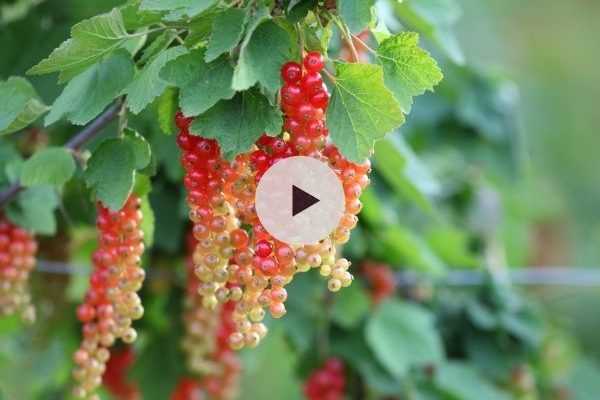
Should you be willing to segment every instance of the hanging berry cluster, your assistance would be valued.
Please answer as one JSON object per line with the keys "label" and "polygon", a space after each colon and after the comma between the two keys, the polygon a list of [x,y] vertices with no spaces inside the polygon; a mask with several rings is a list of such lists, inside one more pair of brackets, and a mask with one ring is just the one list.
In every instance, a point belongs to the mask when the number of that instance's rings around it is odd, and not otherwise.
{"label": "hanging berry cluster", "polygon": [[127,374],[131,367],[135,361],[135,353],[132,345],[110,350],[110,357],[107,363],[105,371],[103,375],[103,385],[114,398],[120,400],[135,400],[140,399],[141,395],[137,385],[133,382],[129,381]]}
{"label": "hanging berry cluster", "polygon": [[[369,161],[359,164],[348,161],[328,139],[325,115],[329,100],[329,94],[321,76],[324,61],[320,53],[310,52],[304,58],[303,65],[293,62],[286,63],[281,70],[284,85],[280,91],[281,107],[285,115],[284,133],[277,137],[261,136],[250,152],[238,155],[231,164],[222,158],[216,141],[189,134],[190,120],[179,113],[175,119],[180,131],[177,140],[182,153],[182,161],[185,171],[184,184],[187,190],[194,236],[198,242],[193,255],[194,272],[200,281],[198,290],[206,307],[214,307],[219,303],[232,302],[234,329],[229,338],[229,345],[235,349],[256,346],[268,331],[262,322],[267,309],[274,318],[281,318],[286,312],[284,303],[288,296],[285,286],[291,282],[295,274],[317,268],[327,280],[330,291],[336,291],[351,284],[353,278],[348,270],[350,263],[345,259],[336,259],[336,246],[348,242],[351,228],[356,225],[361,207],[359,196],[368,183]],[[338,227],[326,238],[314,245],[292,246],[278,241],[268,233],[260,223],[254,205],[256,186],[267,169],[279,160],[296,155],[314,157],[329,165],[341,180],[346,197],[346,209]]]}
{"label": "hanging berry cluster", "polygon": [[90,279],[90,287],[85,297],[85,301],[77,310],[78,319],[83,323],[83,339],[79,348],[74,355],[76,366],[73,374],[77,382],[74,393],[77,398],[96,399],[95,389],[102,383],[102,377],[110,356],[109,348],[120,338],[126,343],[132,343],[138,335],[132,325],[132,321],[141,318],[144,310],[137,292],[141,287],[146,273],[141,267],[141,257],[144,250],[143,233],[140,227],[142,216],[140,209],[140,199],[132,194],[121,210],[114,212],[99,204],[97,211],[97,227],[99,234],[99,247],[93,255],[93,269]]}
{"label": "hanging berry cluster", "polygon": [[342,400],[344,397],[346,382],[344,371],[345,369],[342,361],[336,358],[329,358],[322,367],[311,374],[304,385],[304,393],[307,400]]}
{"label": "hanging berry cluster", "polygon": [[35,265],[35,257],[37,250],[37,242],[27,231],[12,224],[5,217],[0,214],[0,316],[19,314],[24,321],[30,323],[35,320],[35,310],[32,304],[28,285],[29,275]]}
{"label": "hanging berry cluster", "polygon": [[189,235],[188,240],[187,279],[187,289],[184,307],[184,314],[185,336],[183,342],[183,346],[188,358],[188,369],[202,378],[198,381],[197,389],[207,394],[209,399],[220,400],[228,400],[236,397],[237,393],[240,363],[236,353],[228,346],[229,337],[235,328],[231,317],[235,305],[231,301],[217,306],[213,309],[208,309],[203,306],[202,295],[198,293],[199,281],[194,272],[193,253],[197,243],[193,235]]}

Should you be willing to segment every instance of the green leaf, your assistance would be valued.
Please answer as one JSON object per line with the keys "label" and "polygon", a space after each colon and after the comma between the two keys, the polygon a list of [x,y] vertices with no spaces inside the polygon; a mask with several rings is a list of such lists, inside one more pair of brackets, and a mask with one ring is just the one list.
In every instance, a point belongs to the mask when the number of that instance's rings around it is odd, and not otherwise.
{"label": "green leaf", "polygon": [[168,62],[177,58],[187,53],[187,49],[182,46],[178,46],[166,50],[162,52],[141,70],[140,72],[124,91],[127,96],[127,104],[129,108],[135,115],[141,111],[165,90],[169,84],[159,76],[160,71]]}
{"label": "green leaf", "polygon": [[413,97],[422,94],[427,90],[433,91],[433,87],[439,83],[443,77],[442,73],[434,59],[425,51],[418,46],[419,38],[418,34],[411,32],[402,32],[383,41],[377,51],[377,56],[383,67],[385,84],[394,94],[405,114],[410,112],[413,102]]}
{"label": "green leaf", "polygon": [[460,17],[461,12],[459,4],[456,0],[405,0],[401,2],[397,1],[392,2],[394,9],[404,25],[420,32],[443,51],[452,61],[458,64],[464,64],[464,56],[454,33],[452,27]]}
{"label": "green leaf", "polygon": [[170,15],[165,19],[172,20],[185,16],[189,17],[193,17],[208,9],[215,4],[218,0],[142,0],[140,8],[141,10],[162,11],[170,11]]}
{"label": "green leaf", "polygon": [[233,69],[227,57],[223,56],[208,64],[204,60],[204,50],[197,49],[168,63],[161,72],[161,77],[172,84],[180,88],[180,106],[183,113],[187,116],[197,116],[215,105],[219,100],[232,98],[236,92],[231,88]]}
{"label": "green leaf", "polygon": [[419,306],[396,300],[392,300],[381,304],[371,317],[366,328],[367,342],[379,360],[394,377],[400,378],[412,367],[441,362],[444,358],[442,343],[434,323],[433,315],[425,309]]}
{"label": "green leaf", "polygon": [[408,198],[426,212],[430,212],[434,209],[429,199],[439,194],[440,189],[440,185],[426,165],[421,162],[416,156],[411,149],[399,135],[394,135],[378,142],[375,146],[375,168],[390,186],[395,193],[402,197]]}
{"label": "green leaf", "polygon": [[0,135],[9,134],[20,130],[28,126],[49,109],[40,99],[32,85],[26,79],[18,77],[11,77],[6,81],[0,82],[0,103],[2,106],[0,109]]}
{"label": "green leaf", "polygon": [[371,304],[369,298],[366,294],[365,289],[359,282],[355,282],[350,286],[340,291],[340,293],[335,296],[335,301],[331,311],[331,318],[340,325],[348,329],[354,328],[368,312]]}
{"label": "green leaf", "polygon": [[159,124],[162,132],[168,135],[175,133],[174,120],[177,110],[177,90],[174,88],[168,88],[158,99],[156,104]]}
{"label": "green leaf", "polygon": [[230,51],[240,42],[245,28],[246,14],[244,10],[236,8],[230,8],[217,15],[213,23],[212,29],[212,33],[205,56],[205,61],[210,62],[215,60],[222,54]]}
{"label": "green leaf", "polygon": [[[302,398],[300,385],[295,375],[296,357],[287,344],[281,330],[277,329],[270,333],[259,347],[250,352],[243,353],[243,364],[244,366],[240,386],[240,400],[273,399],[299,400]],[[257,385],[256,382],[268,382],[268,385]]]}
{"label": "green leaf", "polygon": [[[144,243],[147,247],[151,247],[154,241],[155,221],[154,213],[148,197],[147,195],[141,198],[141,210],[143,217],[141,224],[141,229],[144,233]],[[139,177],[144,175],[138,174],[138,178]]]}
{"label": "green leaf", "polygon": [[26,189],[18,194],[16,201],[10,203],[6,210],[8,218],[17,225],[40,234],[53,235],[56,231],[56,222],[54,212],[59,204],[59,199],[57,194],[52,186],[37,186]]}
{"label": "green leaf", "polygon": [[23,163],[21,174],[21,184],[24,186],[32,186],[44,184],[59,186],[64,184],[73,176],[76,166],[72,155],[67,149],[60,147],[49,147],[36,153]]}
{"label": "green leaf", "polygon": [[77,125],[83,125],[90,121],[104,110],[123,90],[133,77],[134,67],[130,57],[126,52],[120,51],[101,63],[95,65],[69,82],[61,94],[55,101],[50,112],[45,119],[46,127],[64,117]]}
{"label": "green leaf", "polygon": [[126,29],[132,31],[155,24],[161,23],[164,14],[163,12],[157,12],[144,10],[140,10],[141,0],[130,0],[128,3],[120,7],[123,21]]}
{"label": "green leaf", "polygon": [[124,130],[124,137],[126,141],[128,141],[134,153],[135,163],[135,168],[139,170],[144,168],[150,163],[151,157],[151,147],[144,137],[137,132],[128,128]]}
{"label": "green leaf", "polygon": [[381,66],[365,64],[352,64],[336,63],[337,74],[332,96],[327,114],[327,121],[333,142],[338,146],[343,154],[352,161],[361,162],[370,156],[374,143],[399,126],[405,121],[399,105],[391,93],[384,85],[383,71]]}
{"label": "green leaf", "polygon": [[135,38],[128,34],[125,28],[120,10],[115,8],[111,12],[93,17],[74,25],[71,31],[71,38],[61,44],[51,55],[29,70],[28,73],[36,75],[60,72],[63,78],[71,78],[80,73],[110,53],[125,45],[129,39]]}
{"label": "green leaf", "polygon": [[413,231],[402,226],[396,225],[382,230],[378,231],[376,235],[378,244],[383,250],[382,257],[391,264],[399,264],[403,265],[407,268],[414,269],[418,271],[426,272],[434,276],[441,276],[445,270],[445,265],[429,247],[425,241]]}
{"label": "green leaf", "polygon": [[177,36],[177,32],[173,30],[168,30],[163,32],[154,39],[151,44],[146,47],[143,52],[142,56],[139,60],[139,63],[144,64],[153,59],[162,52],[167,49]]}
{"label": "green leaf", "polygon": [[188,25],[189,32],[184,41],[185,46],[191,49],[197,48],[200,45],[205,46],[206,41],[208,41],[212,32],[213,22],[218,14],[216,6],[194,18]]}
{"label": "green leaf", "polygon": [[106,206],[115,211],[121,209],[129,196],[133,188],[136,162],[136,153],[130,141],[126,139],[113,138],[105,140],[94,152],[88,163],[84,176],[87,186],[94,190],[97,198]]}
{"label": "green leaf", "polygon": [[444,261],[449,265],[460,268],[474,268],[478,266],[480,261],[475,253],[470,247],[470,238],[466,232],[450,226],[441,226],[432,229],[427,232],[427,240],[429,244]]}
{"label": "green leaf", "polygon": [[227,159],[232,159],[238,154],[248,151],[256,140],[264,133],[275,135],[281,133],[282,123],[282,115],[278,108],[270,105],[267,99],[255,89],[253,89],[237,94],[232,100],[222,100],[205,113],[199,116],[191,126],[191,133],[218,140],[224,155]]}
{"label": "green leaf", "polygon": [[374,2],[373,0],[337,0],[337,8],[339,14],[352,33],[356,34],[365,29],[372,19],[372,9]]}
{"label": "green leaf", "polygon": [[239,59],[234,73],[232,87],[238,91],[246,90],[259,82],[271,92],[277,91],[281,84],[281,80],[279,71],[282,65],[292,57],[292,48],[293,44],[289,32],[271,20],[265,20],[269,14],[258,13],[248,25],[246,36],[241,47]]}
{"label": "green leaf", "polygon": [[513,398],[506,393],[495,387],[492,383],[488,381],[472,367],[464,363],[458,362],[450,362],[443,365],[436,371],[435,382],[436,386],[448,395],[461,400],[478,400],[482,399],[491,400],[508,400]]}

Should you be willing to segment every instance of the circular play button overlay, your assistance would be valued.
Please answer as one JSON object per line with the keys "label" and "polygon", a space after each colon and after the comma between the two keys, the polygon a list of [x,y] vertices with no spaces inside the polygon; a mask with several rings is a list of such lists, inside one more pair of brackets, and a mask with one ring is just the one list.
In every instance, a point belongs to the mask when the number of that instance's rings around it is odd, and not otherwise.
{"label": "circular play button overlay", "polygon": [[257,188],[255,204],[258,217],[261,223],[268,232],[278,240],[289,244],[298,245],[315,244],[326,237],[337,227],[345,208],[345,198],[342,183],[333,170],[326,164],[314,158],[302,156],[297,156],[280,160],[267,170],[260,180]]}

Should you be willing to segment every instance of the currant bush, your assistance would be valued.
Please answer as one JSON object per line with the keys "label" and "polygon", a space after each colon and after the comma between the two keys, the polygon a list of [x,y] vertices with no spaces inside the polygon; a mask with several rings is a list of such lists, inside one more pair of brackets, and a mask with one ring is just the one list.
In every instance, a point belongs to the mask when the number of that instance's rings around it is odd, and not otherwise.
{"label": "currant bush", "polygon": [[187,289],[184,307],[184,314],[185,336],[183,342],[183,346],[188,358],[188,367],[190,371],[199,376],[198,388],[211,399],[218,400],[227,400],[235,398],[237,393],[240,362],[236,353],[229,347],[228,340],[234,329],[232,314],[234,306],[232,301],[217,305],[214,309],[208,309],[203,306],[202,295],[197,291],[200,283],[194,272],[193,253],[196,247],[197,241],[191,233],[188,238],[187,281]]}
{"label": "currant bush", "polygon": [[[196,244],[192,259],[195,273],[199,281],[196,292],[202,297],[195,299],[208,308],[215,308],[219,304],[231,303],[234,328],[228,339],[231,348],[255,347],[268,332],[262,321],[268,311],[274,319],[285,316],[287,293],[285,286],[291,282],[295,274],[318,268],[321,275],[328,279],[328,288],[334,292],[351,284],[353,277],[349,271],[350,263],[345,258],[336,259],[336,247],[348,241],[351,229],[356,226],[361,206],[359,196],[369,182],[370,163],[355,164],[345,159],[334,145],[329,143],[325,117],[330,95],[320,75],[325,61],[319,52],[310,52],[304,58],[303,63],[288,62],[280,69],[284,84],[280,91],[281,107],[285,116],[284,132],[277,137],[261,136],[249,152],[238,155],[231,163],[223,159],[216,141],[192,135],[189,131],[191,120],[179,112],[175,118],[179,131],[177,141],[182,153],[181,159],[185,172],[184,182]],[[346,209],[338,227],[326,238],[317,244],[304,246],[290,246],[275,239],[262,226],[256,213],[254,201],[257,186],[265,172],[279,160],[298,155],[313,157],[329,164],[342,182],[346,197]]]}
{"label": "currant bush", "polygon": [[28,286],[29,276],[35,265],[35,258],[38,246],[34,237],[25,230],[14,225],[0,214],[0,315],[4,316],[15,314],[19,314],[24,322],[32,323],[35,319],[35,310],[32,304]]}
{"label": "currant bush", "polygon": [[346,383],[344,363],[339,359],[335,358],[329,358],[321,368],[313,372],[308,378],[304,386],[304,391],[305,397],[309,400],[341,400],[344,398]]}
{"label": "currant bush", "polygon": [[127,201],[121,210],[114,212],[98,203],[96,224],[99,235],[99,246],[93,256],[93,271],[90,277],[90,285],[83,304],[78,307],[77,316],[83,325],[83,339],[79,348],[74,355],[76,366],[73,374],[77,383],[73,394],[78,398],[95,399],[99,397],[93,392],[102,382],[102,376],[106,369],[106,365],[110,357],[109,348],[119,339],[126,343],[132,343],[138,335],[132,325],[132,321],[141,318],[144,310],[137,292],[141,287],[146,273],[141,267],[141,257],[144,250],[143,233],[140,227],[142,216],[140,209],[140,199],[133,194]]}

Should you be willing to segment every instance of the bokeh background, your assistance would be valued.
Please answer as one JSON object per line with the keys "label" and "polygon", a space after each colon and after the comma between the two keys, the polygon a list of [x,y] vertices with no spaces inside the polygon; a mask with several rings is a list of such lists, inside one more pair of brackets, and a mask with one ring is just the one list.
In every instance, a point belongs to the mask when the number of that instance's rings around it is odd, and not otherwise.
{"label": "bokeh background", "polygon": [[[365,194],[361,221],[345,251],[357,269],[356,288],[336,300],[326,297],[318,277],[301,277],[292,285],[287,317],[271,324],[271,337],[257,350],[245,351],[241,399],[299,399],[302,382],[327,354],[344,358],[352,383],[347,398],[367,399],[470,400],[518,399],[523,400],[594,400],[600,397],[600,313],[600,179],[598,175],[600,71],[600,3],[588,0],[558,1],[405,0],[401,3],[381,0],[376,4],[390,31],[415,30],[440,64],[446,78],[435,92],[418,98],[406,125],[376,148],[372,189]],[[0,399],[67,399],[72,352],[80,338],[74,311],[86,288],[90,253],[94,249],[93,210],[80,201],[90,195],[82,185],[73,184],[64,190],[69,219],[60,213],[57,237],[42,239],[42,258],[68,268],[59,273],[39,271],[34,276],[33,291],[40,319],[33,329],[11,319],[0,320]],[[180,349],[184,235],[186,227],[177,150],[173,142],[159,132],[152,115],[144,115],[131,121],[159,151],[159,172],[150,198],[157,225],[151,253],[144,263],[154,271],[144,291],[145,315],[136,347],[137,361],[128,374],[139,385],[145,399],[167,399],[179,376],[186,374]],[[74,23],[122,4],[115,0],[7,0],[0,2],[0,79],[22,74],[63,41]],[[373,283],[362,272],[374,263],[392,269],[398,288],[385,307],[372,305]],[[61,92],[53,76],[30,79],[48,104]],[[43,131],[41,143],[61,144],[75,129],[64,124]],[[21,149],[32,137],[25,132],[16,139]],[[422,354],[438,361],[423,369]],[[333,38],[331,52],[340,51],[339,39]],[[376,46],[372,35],[366,41]]]}

